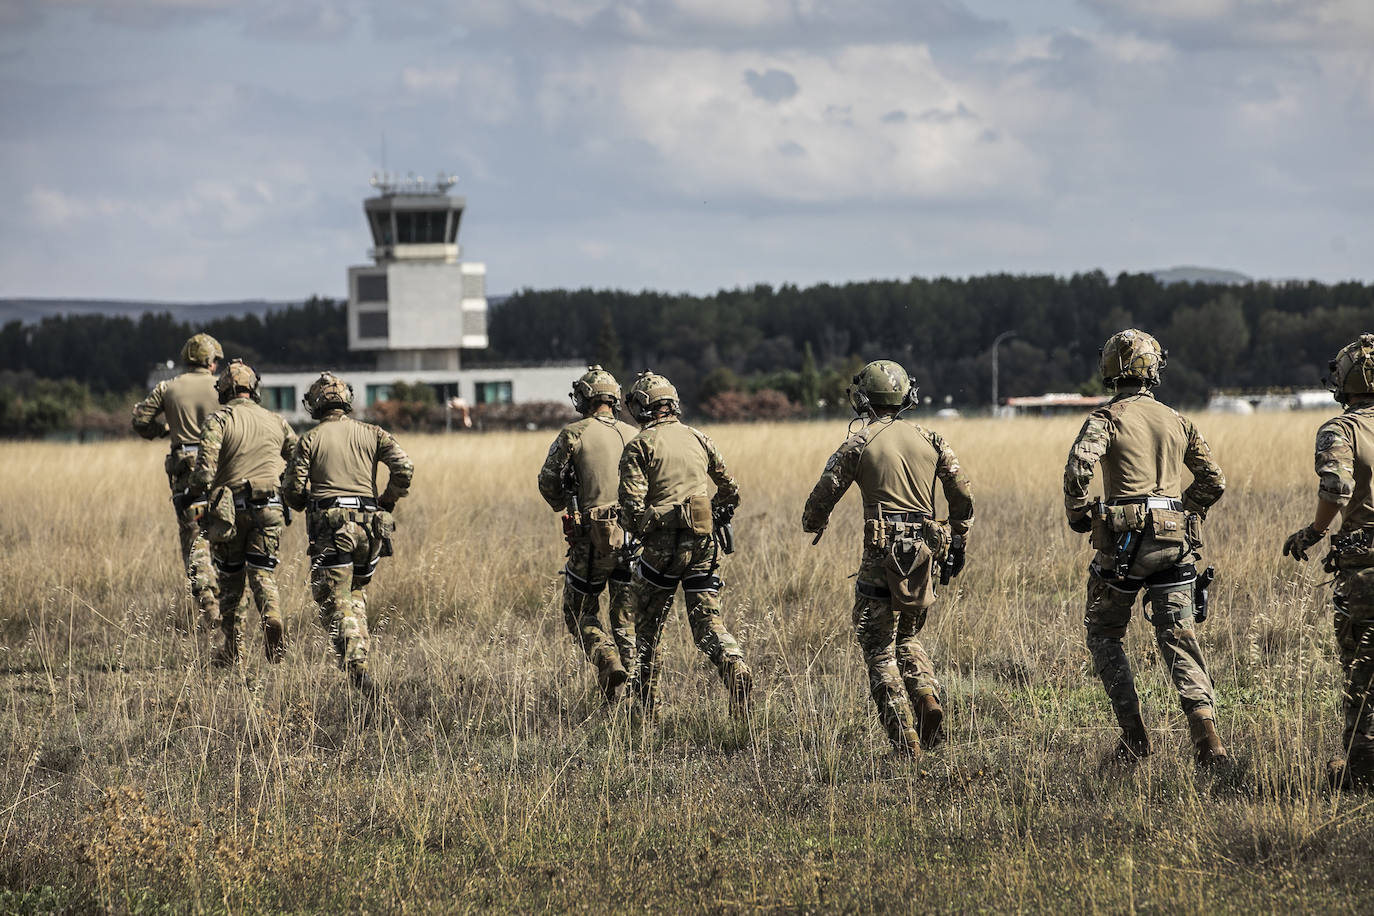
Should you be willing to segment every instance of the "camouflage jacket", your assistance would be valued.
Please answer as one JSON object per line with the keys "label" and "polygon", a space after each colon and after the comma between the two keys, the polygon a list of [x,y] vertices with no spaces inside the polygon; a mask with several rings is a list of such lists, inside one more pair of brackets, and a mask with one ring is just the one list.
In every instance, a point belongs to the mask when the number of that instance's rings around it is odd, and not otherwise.
{"label": "camouflage jacket", "polygon": [[[1066,511],[1071,522],[1077,522],[1087,514],[1092,503],[1087,494],[1099,463],[1103,464],[1104,489],[1107,500],[1148,496],[1181,498],[1186,510],[1203,514],[1222,497],[1225,487],[1224,475],[1212,456],[1209,446],[1191,421],[1154,399],[1150,391],[1143,389],[1120,394],[1090,414],[1071,448],[1064,472],[1063,487]],[[1182,490],[1182,468],[1192,473],[1192,483]]]}
{"label": "camouflage jacket", "polygon": [[[351,419],[341,409],[325,413],[319,424],[302,435],[287,466],[283,482],[283,498],[293,509],[304,510],[310,499],[344,496],[371,496],[389,507],[408,493],[414,474],[414,464],[391,433],[377,426]],[[383,493],[378,497],[376,489],[376,471],[379,463],[386,464],[390,478]]]}
{"label": "camouflage jacket", "polygon": [[[828,460],[803,509],[802,523],[804,531],[814,533],[824,529],[839,500],[860,475],[860,468],[868,443],[891,424],[904,424],[921,440],[933,451],[929,458],[933,473],[930,480],[905,480],[911,510],[934,514],[933,482],[938,478],[949,505],[950,525],[953,535],[967,536],[975,518],[971,482],[952,449],[939,434],[906,420],[885,418],[869,421],[844,441]],[[870,494],[864,493],[867,503]]]}
{"label": "camouflage jacket", "polygon": [[215,487],[245,481],[257,488],[278,489],[286,464],[297,444],[297,435],[284,418],[248,398],[235,398],[220,410],[204,419],[199,451],[190,484],[193,493],[203,494]]}
{"label": "camouflage jacket", "polygon": [[1340,416],[1330,419],[1321,426],[1316,436],[1315,469],[1319,479],[1319,498],[1342,507],[1342,533],[1374,525],[1374,495],[1371,491],[1371,457],[1374,453],[1374,404],[1362,401],[1350,407]]}
{"label": "camouflage jacket", "polygon": [[620,461],[618,494],[623,524],[633,534],[641,536],[650,529],[656,517],[655,511],[683,501],[690,495],[706,493],[708,479],[717,489],[711,501],[714,508],[733,508],[739,505],[739,489],[726,469],[723,456],[710,438],[700,431],[681,423],[676,416],[667,416],[646,424],[635,438],[626,445]]}

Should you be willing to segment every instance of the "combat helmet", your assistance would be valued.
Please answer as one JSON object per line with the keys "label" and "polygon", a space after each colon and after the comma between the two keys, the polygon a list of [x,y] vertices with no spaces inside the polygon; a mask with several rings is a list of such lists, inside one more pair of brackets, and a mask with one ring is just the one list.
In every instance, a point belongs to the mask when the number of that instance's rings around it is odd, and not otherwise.
{"label": "combat helmet", "polygon": [[918,390],[904,368],[893,360],[876,360],[867,364],[853,377],[851,386],[847,390],[850,405],[857,415],[862,416],[877,406],[898,408],[898,413],[915,404]]}
{"label": "combat helmet", "polygon": [[1374,334],[1366,333],[1341,349],[1329,363],[1329,374],[1324,380],[1325,386],[1339,403],[1346,404],[1352,396],[1374,396]]}
{"label": "combat helmet", "polygon": [[303,405],[316,420],[329,411],[335,409],[352,412],[353,390],[351,385],[332,373],[325,371],[312,383],[302,399]]}
{"label": "combat helmet", "polygon": [[612,374],[598,365],[588,366],[588,371],[573,383],[569,396],[576,411],[581,414],[588,414],[600,403],[609,404],[613,410],[619,405],[621,398],[621,388]]}
{"label": "combat helmet", "polygon": [[664,377],[647,370],[638,375],[632,385],[628,399],[628,406],[635,419],[642,424],[651,421],[660,406],[666,405],[672,413],[680,413],[680,401],[676,388]]}
{"label": "combat helmet", "polygon": [[1122,380],[1133,380],[1137,383],[1149,386],[1157,385],[1160,380],[1160,371],[1167,363],[1167,353],[1152,335],[1137,329],[1126,329],[1110,336],[1099,351],[1101,380],[1107,388],[1120,388]]}
{"label": "combat helmet", "polygon": [[210,335],[205,333],[198,333],[189,338],[184,344],[181,353],[181,359],[184,365],[203,367],[209,367],[216,361],[222,361],[224,357],[222,348],[218,341]]}
{"label": "combat helmet", "polygon": [[247,393],[255,402],[260,401],[258,372],[238,358],[234,358],[220,373],[215,385],[220,404],[228,404],[238,393]]}

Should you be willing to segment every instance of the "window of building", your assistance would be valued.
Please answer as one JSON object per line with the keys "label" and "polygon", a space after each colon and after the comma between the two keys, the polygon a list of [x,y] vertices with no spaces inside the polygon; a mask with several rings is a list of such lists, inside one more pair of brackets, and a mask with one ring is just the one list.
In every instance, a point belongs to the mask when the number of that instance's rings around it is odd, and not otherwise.
{"label": "window of building", "polygon": [[452,382],[450,383],[433,383],[431,386],[435,393],[438,403],[442,405],[452,398],[460,397],[460,387],[458,382]]}
{"label": "window of building", "polygon": [[365,390],[365,406],[370,407],[380,401],[386,401],[390,399],[392,387],[390,384],[368,384]]}
{"label": "window of building", "polygon": [[499,404],[512,403],[513,398],[512,385],[510,381],[475,382],[475,399],[477,404]]}
{"label": "window of building", "polygon": [[356,276],[357,290],[357,302],[388,302],[388,287],[387,276],[384,272],[377,274],[360,274]]}
{"label": "window of building", "polygon": [[394,242],[391,218],[392,214],[388,211],[370,213],[370,217],[374,243],[380,247],[391,246]]}
{"label": "window of building", "polygon": [[388,337],[388,314],[386,310],[378,311],[358,311],[357,316],[357,336],[361,339],[384,339]]}
{"label": "window of building", "polygon": [[262,389],[261,395],[263,405],[274,411],[282,413],[294,411],[296,404],[296,386],[270,386]]}
{"label": "window of building", "polygon": [[397,241],[402,244],[431,244],[444,243],[448,218],[447,209],[432,210],[402,211],[396,212]]}

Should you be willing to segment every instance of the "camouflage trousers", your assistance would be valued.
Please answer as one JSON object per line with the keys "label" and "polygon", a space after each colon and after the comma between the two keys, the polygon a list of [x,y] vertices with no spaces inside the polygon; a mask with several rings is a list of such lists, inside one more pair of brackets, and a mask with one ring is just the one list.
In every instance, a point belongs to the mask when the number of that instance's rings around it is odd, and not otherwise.
{"label": "camouflage trousers", "polygon": [[[1188,561],[1196,556],[1187,545],[1161,543],[1144,533],[1140,549],[1126,579],[1116,580],[1111,575],[1113,556],[1098,551],[1089,570],[1085,619],[1087,645],[1096,671],[1108,695],[1118,722],[1123,725],[1141,712],[1133,673],[1122,644],[1138,596],[1143,589],[1145,606],[1154,626],[1157,645],[1184,712],[1191,718],[1214,718],[1215,692],[1194,630],[1195,606],[1193,581],[1185,575]],[[1170,584],[1170,578],[1187,580]]]}
{"label": "camouflage trousers", "polygon": [[[631,677],[634,673],[636,633],[631,585],[630,559],[624,549],[602,550],[586,536],[570,540],[564,573],[563,614],[567,630],[581,645],[588,659],[600,672],[612,667],[618,662]],[[609,605],[610,634],[600,619],[600,593],[608,589],[610,594]]]}
{"label": "camouflage trousers", "polygon": [[1351,764],[1374,769],[1374,567],[1338,571],[1333,596],[1335,605],[1334,628],[1343,674],[1342,704],[1344,716],[1342,744]]}
{"label": "camouflage trousers", "polygon": [[923,551],[924,559],[919,558],[906,579],[914,599],[908,606],[896,607],[885,569],[886,553],[881,549],[866,548],[857,574],[853,615],[856,638],[864,657],[870,689],[881,723],[894,747],[907,748],[916,728],[915,704],[922,695],[936,695],[939,688],[932,661],[917,638],[935,598],[931,578],[934,565],[928,550]]}
{"label": "camouflage trousers", "polygon": [[283,510],[278,505],[238,510],[235,517],[235,536],[229,540],[210,544],[212,563],[217,571],[222,625],[228,647],[233,651],[237,649],[245,592],[250,588],[264,628],[273,624],[279,633],[284,633],[275,570],[281,535],[284,528]]}
{"label": "camouflage trousers", "polygon": [[186,505],[182,496],[189,487],[194,461],[174,452],[168,455],[166,464],[176,515],[183,568],[193,597],[204,621],[208,624],[219,625],[220,614],[216,576],[212,566],[210,548],[199,522],[205,504]]}
{"label": "camouflage trousers", "polygon": [[746,689],[750,674],[742,648],[725,627],[722,616],[719,593],[723,583],[715,574],[718,559],[714,538],[695,534],[689,529],[661,529],[649,533],[642,540],[641,558],[635,567],[630,588],[636,629],[636,664],[632,692],[647,707],[652,708],[656,701],[661,674],[657,652],[663,629],[679,585],[683,587],[689,625],[695,645],[715,667],[731,695]]}
{"label": "camouflage trousers", "polygon": [[308,520],[310,543],[312,594],[318,608],[320,624],[329,633],[340,667],[365,670],[368,666],[369,642],[366,591],[381,557],[390,554],[389,545],[394,522],[389,512],[334,508],[310,513]]}

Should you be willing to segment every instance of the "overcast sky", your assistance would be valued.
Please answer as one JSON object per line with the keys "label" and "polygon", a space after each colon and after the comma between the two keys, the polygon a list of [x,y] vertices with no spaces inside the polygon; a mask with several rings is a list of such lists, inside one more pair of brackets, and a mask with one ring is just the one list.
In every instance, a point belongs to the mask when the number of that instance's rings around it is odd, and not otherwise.
{"label": "overcast sky", "polygon": [[1374,2],[1366,0],[317,0],[0,0],[0,295],[196,300],[344,295],[346,266],[365,262],[370,243],[360,205],[373,170],[457,173],[468,207],[461,238],[465,258],[487,262],[490,291],[581,285],[708,292],[724,286],[1012,272],[1122,271],[1198,263],[1271,278],[1370,279],[1374,270]]}

